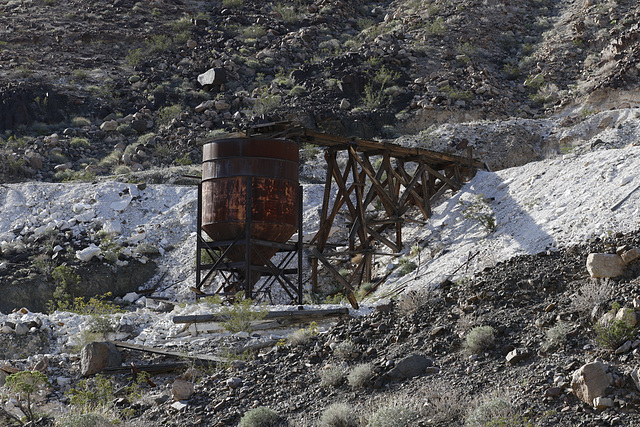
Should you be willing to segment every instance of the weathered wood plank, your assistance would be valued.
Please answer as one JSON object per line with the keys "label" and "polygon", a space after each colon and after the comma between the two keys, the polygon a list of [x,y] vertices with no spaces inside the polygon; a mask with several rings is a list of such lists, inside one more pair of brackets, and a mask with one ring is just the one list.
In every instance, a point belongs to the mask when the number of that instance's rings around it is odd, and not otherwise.
{"label": "weathered wood plank", "polygon": [[[296,310],[274,311],[269,311],[263,319],[265,320],[276,319],[293,319],[300,320],[347,315],[349,314],[348,308],[337,308],[333,309]],[[217,322],[226,321],[225,317],[219,314],[203,314],[199,315],[173,316],[173,322],[177,324],[184,323],[194,323]]]}

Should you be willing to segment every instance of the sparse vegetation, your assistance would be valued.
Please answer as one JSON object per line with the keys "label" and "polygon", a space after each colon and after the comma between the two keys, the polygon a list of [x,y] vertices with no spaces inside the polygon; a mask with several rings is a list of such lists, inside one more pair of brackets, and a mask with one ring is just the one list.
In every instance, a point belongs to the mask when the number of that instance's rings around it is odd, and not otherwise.
{"label": "sparse vegetation", "polygon": [[272,409],[265,407],[258,407],[250,410],[242,417],[237,427],[273,427],[277,426],[280,420],[280,416]]}
{"label": "sparse vegetation", "polygon": [[402,405],[390,405],[382,407],[373,413],[368,422],[367,427],[408,427],[413,425],[418,420],[419,414],[414,410]]}
{"label": "sparse vegetation", "polygon": [[320,370],[320,386],[324,388],[328,388],[337,387],[343,383],[345,376],[344,370],[339,366],[333,365],[329,365]]}
{"label": "sparse vegetation", "polygon": [[232,333],[243,332],[252,332],[251,322],[263,319],[269,311],[265,306],[259,306],[254,308],[252,299],[244,299],[244,292],[240,292],[235,295],[233,306],[224,306],[221,310],[221,314],[226,320],[222,324],[225,329]]}
{"label": "sparse vegetation", "polygon": [[488,231],[492,232],[496,230],[497,226],[495,215],[488,203],[484,195],[480,194],[476,194],[478,195],[472,196],[470,200],[464,200],[460,199],[459,202],[462,208],[462,215],[463,217],[477,222]]}
{"label": "sparse vegetation", "polygon": [[365,386],[370,381],[373,376],[374,372],[372,364],[365,363],[367,364],[361,364],[356,366],[351,370],[347,376],[347,381],[350,386],[356,388],[360,388]]}
{"label": "sparse vegetation", "polygon": [[354,412],[352,407],[344,403],[334,403],[327,407],[323,412],[319,423],[320,427],[356,427],[359,425],[357,417]]}
{"label": "sparse vegetation", "polygon": [[48,378],[42,372],[34,370],[35,371],[21,371],[7,376],[5,382],[5,386],[9,391],[13,393],[18,406],[25,415],[28,422],[33,422],[36,418],[36,414],[33,409],[33,405],[35,396],[50,385]]}
{"label": "sparse vegetation", "polygon": [[470,330],[465,339],[465,347],[471,354],[477,354],[489,350],[493,347],[495,340],[495,329],[490,326],[479,326]]}

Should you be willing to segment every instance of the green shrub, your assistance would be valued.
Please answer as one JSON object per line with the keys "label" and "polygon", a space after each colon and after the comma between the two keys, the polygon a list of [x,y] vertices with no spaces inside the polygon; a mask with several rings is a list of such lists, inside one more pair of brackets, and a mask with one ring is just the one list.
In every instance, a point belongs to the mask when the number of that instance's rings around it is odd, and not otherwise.
{"label": "green shrub", "polygon": [[182,106],[179,104],[172,104],[174,105],[164,107],[159,111],[158,116],[158,120],[159,124],[164,125],[168,125],[175,118],[179,116],[182,111]]}
{"label": "green shrub", "polygon": [[359,423],[355,414],[354,415],[353,407],[344,403],[334,403],[325,409],[322,415],[319,423],[320,427],[357,427]]}
{"label": "green shrub", "polygon": [[76,407],[83,412],[95,410],[101,408],[106,408],[112,405],[114,398],[114,387],[112,381],[100,374],[96,374],[94,377],[82,380],[78,382],[77,387],[72,389],[66,393],[70,400],[70,404]]}
{"label": "green shrub", "polygon": [[309,342],[312,338],[318,334],[318,327],[316,322],[312,322],[309,327],[297,330],[292,333],[287,337],[287,341],[293,346],[303,345]]}
{"label": "green shrub", "polygon": [[253,321],[260,320],[264,318],[268,312],[268,310],[265,306],[257,307],[257,311],[252,308],[253,302],[251,299],[244,299],[244,292],[240,292],[235,295],[235,301],[231,307],[226,306],[221,309],[221,314],[225,321],[221,323],[223,327],[230,332],[235,333],[243,331],[248,332],[252,332],[251,323]]}
{"label": "green shrub", "polygon": [[415,425],[418,418],[418,413],[410,408],[403,406],[397,406],[384,406],[377,410],[370,418],[367,427],[407,427]]}
{"label": "green shrub", "polygon": [[342,383],[344,379],[344,372],[342,368],[338,366],[333,365],[329,365],[324,368],[320,371],[320,380],[321,378],[320,386],[324,388],[334,387],[338,387]]}
{"label": "green shrub", "polygon": [[265,407],[257,407],[259,408],[252,409],[245,413],[239,422],[238,427],[275,427],[280,421],[281,417],[272,409]]}
{"label": "green shrub", "polygon": [[614,319],[610,321],[599,321],[594,324],[593,328],[596,334],[596,341],[598,345],[604,348],[614,350],[616,349],[627,340],[634,338],[636,330],[635,327],[620,319]]}
{"label": "green shrub", "polygon": [[566,343],[567,339],[567,335],[570,329],[570,327],[565,323],[560,323],[546,331],[546,339],[541,348],[545,351],[556,349],[562,347]]}
{"label": "green shrub", "polygon": [[32,407],[34,395],[38,393],[46,387],[50,385],[48,378],[40,371],[35,370],[33,371],[21,371],[7,376],[5,382],[5,386],[10,392],[14,393],[18,406],[26,416],[28,421],[35,421],[35,414]]}
{"label": "green shrub", "polygon": [[372,364],[366,363],[354,367],[348,375],[347,377],[347,381],[350,386],[356,388],[360,387],[364,387],[372,378],[374,373]]}
{"label": "green shrub", "polygon": [[492,233],[497,227],[495,215],[489,206],[485,197],[481,194],[474,195],[471,200],[459,200],[459,203],[462,207],[462,215],[464,218],[473,220],[477,222],[487,230]]}
{"label": "green shrub", "polygon": [[75,127],[82,127],[89,126],[91,125],[91,121],[87,118],[78,116],[74,116],[71,120],[71,125]]}
{"label": "green shrub", "polygon": [[399,260],[399,275],[404,276],[417,269],[417,264],[409,259],[404,257]]}
{"label": "green shrub", "polygon": [[465,339],[465,347],[471,354],[477,354],[490,349],[493,347],[495,340],[495,329],[490,326],[479,326],[470,330]]}
{"label": "green shrub", "polygon": [[302,86],[298,85],[296,85],[288,92],[288,96],[293,97],[298,97],[303,95],[306,93],[306,89]]}

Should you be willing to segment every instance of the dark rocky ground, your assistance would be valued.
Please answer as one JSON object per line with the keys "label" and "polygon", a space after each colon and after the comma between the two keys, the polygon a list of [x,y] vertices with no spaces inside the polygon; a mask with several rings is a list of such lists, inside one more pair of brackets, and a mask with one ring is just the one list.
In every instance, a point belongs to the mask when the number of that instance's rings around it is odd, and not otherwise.
{"label": "dark rocky ground", "polygon": [[[200,162],[200,140],[271,120],[299,120],[307,126],[345,135],[387,138],[424,129],[433,124],[472,120],[544,117],[580,103],[586,110],[618,106],[618,93],[632,91],[638,74],[638,4],[631,1],[398,1],[390,2],[338,1],[260,2],[41,0],[9,0],[0,4],[0,182],[90,180],[117,173],[127,179],[131,172]],[[638,425],[639,392],[629,374],[638,367],[637,332],[630,350],[618,354],[597,344],[590,314],[595,305],[609,309],[613,302],[632,308],[638,292],[638,263],[632,264],[624,278],[600,281],[589,279],[585,267],[586,255],[593,251],[612,252],[624,243],[640,247],[640,238],[635,233],[556,252],[515,258],[458,283],[446,283],[433,293],[403,296],[390,308],[361,318],[344,320],[326,333],[311,338],[307,344],[277,346],[226,369],[200,369],[194,393],[183,410],[173,409],[168,388],[174,376],[154,377],[157,388],[144,386],[144,398],[135,401],[119,400],[115,412],[133,408],[133,416],[123,425],[236,425],[248,409],[268,405],[292,426],[315,425],[331,403],[348,403],[364,426],[374,411],[389,404],[407,407],[420,415],[414,425],[462,425],[474,407],[503,396],[510,404],[503,412],[505,425]],[[582,364],[599,358],[608,364],[615,383],[606,390],[615,407],[597,411],[579,401],[570,391],[571,376]],[[48,353],[49,336],[36,332],[23,336],[0,334],[8,363],[21,369],[33,366],[38,353]],[[375,374],[360,387],[351,387],[344,378],[335,386],[320,386],[322,374],[330,364],[347,372],[362,363],[370,363]],[[428,357],[430,366],[415,377],[397,380],[388,376],[393,366],[412,353]],[[496,332],[494,345],[475,355],[465,350],[465,337],[475,326],[492,326]],[[77,384],[80,361],[75,356],[52,356],[47,374],[52,378],[72,376]],[[222,83],[203,87],[196,78],[210,68],[225,69]],[[529,356],[511,366],[504,356],[515,348],[525,348]],[[45,399],[67,403],[59,383]],[[335,347],[344,342],[353,344],[353,351],[338,357]],[[20,273],[29,276],[27,260],[14,260]],[[139,363],[141,355],[132,352],[124,356]]]}

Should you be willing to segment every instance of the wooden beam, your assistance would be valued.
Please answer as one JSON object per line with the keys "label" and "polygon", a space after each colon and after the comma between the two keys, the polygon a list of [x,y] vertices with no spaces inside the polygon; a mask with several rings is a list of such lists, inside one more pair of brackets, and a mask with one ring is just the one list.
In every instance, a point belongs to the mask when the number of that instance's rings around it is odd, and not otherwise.
{"label": "wooden beam", "polygon": [[312,255],[318,258],[332,274],[345,289],[347,298],[354,309],[358,309],[359,307],[354,293],[354,289],[351,285],[329,262],[316,248],[312,248],[311,251]]}
{"label": "wooden beam", "polygon": [[[263,320],[282,319],[300,320],[300,321],[348,315],[350,311],[346,308],[336,308],[333,309],[292,310],[274,311],[269,311]],[[228,319],[219,314],[202,314],[200,315],[196,315],[174,316],[172,320],[175,324],[194,323],[222,322]]]}
{"label": "wooden beam", "polygon": [[118,341],[110,341],[118,348],[127,349],[168,356],[180,358],[194,359],[214,363],[225,362],[227,359],[211,355],[202,355],[196,354],[192,355],[185,353],[175,351],[171,351],[152,347]]}

